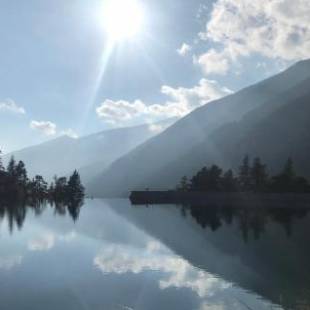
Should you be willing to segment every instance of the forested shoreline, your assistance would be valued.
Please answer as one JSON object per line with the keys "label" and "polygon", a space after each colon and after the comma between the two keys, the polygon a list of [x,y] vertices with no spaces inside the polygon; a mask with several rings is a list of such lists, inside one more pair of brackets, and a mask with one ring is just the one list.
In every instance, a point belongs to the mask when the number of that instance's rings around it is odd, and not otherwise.
{"label": "forested shoreline", "polygon": [[262,163],[261,159],[257,157],[252,161],[247,154],[240,165],[238,173],[236,175],[231,169],[225,172],[215,164],[210,167],[204,167],[190,179],[186,176],[182,177],[181,181],[177,187],[177,191],[186,192],[243,192],[266,193],[310,193],[310,185],[307,179],[298,175],[295,171],[293,160],[290,157],[286,162],[282,170],[278,175],[269,175],[267,164]]}
{"label": "forested shoreline", "polygon": [[47,183],[41,175],[37,175],[31,179],[29,179],[26,166],[23,161],[16,161],[12,156],[6,168],[4,167],[1,156],[1,150],[0,153],[0,202],[7,201],[37,201],[48,200],[66,204],[72,202],[77,203],[83,200],[84,196],[84,188],[81,182],[79,173],[75,170],[69,178],[65,177],[59,177],[55,176],[53,182]]}

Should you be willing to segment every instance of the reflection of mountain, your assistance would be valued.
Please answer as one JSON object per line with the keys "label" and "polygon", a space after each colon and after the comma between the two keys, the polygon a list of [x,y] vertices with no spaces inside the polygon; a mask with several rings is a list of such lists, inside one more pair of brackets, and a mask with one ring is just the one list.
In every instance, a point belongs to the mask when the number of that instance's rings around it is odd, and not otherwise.
{"label": "reflection of mountain", "polygon": [[302,211],[294,212],[286,210],[261,211],[256,214],[240,210],[234,214],[227,212],[200,211],[196,208],[178,208],[171,206],[164,206],[153,208],[146,208],[140,207],[132,211],[125,208],[115,208],[136,225],[155,237],[192,264],[224,279],[233,282],[247,290],[252,291],[273,302],[282,305],[286,308],[302,309],[299,303],[303,301],[305,305],[310,305],[310,274],[309,265],[310,253],[309,246],[310,238],[307,212]]}
{"label": "reflection of mountain", "polygon": [[241,158],[247,153],[253,156],[262,156],[274,173],[290,155],[294,158],[298,172],[310,178],[309,153],[310,147],[309,106],[310,90],[310,59],[299,63],[278,75],[226,97],[208,104],[194,111],[162,133],[143,144],[111,165],[99,178],[89,185],[89,191],[98,196],[113,196],[126,195],[129,190],[139,190],[149,187],[155,189],[165,189],[174,187],[183,175],[192,175],[199,169],[207,164],[217,164],[224,168],[237,168]]}
{"label": "reflection of mountain", "polygon": [[[4,160],[7,161],[11,155],[15,156],[17,160],[23,160],[26,164],[30,176],[34,176],[35,174],[39,174],[50,180],[55,175],[61,176],[70,174],[75,169],[79,169],[83,178],[83,182],[87,182],[88,178],[93,177],[102,171],[114,161],[143,142],[157,134],[160,131],[154,131],[148,124],[134,127],[123,128],[106,131],[75,139],[65,136],[46,142],[42,144],[20,150],[4,156]],[[158,123],[158,128],[164,129],[174,121],[172,118]]]}

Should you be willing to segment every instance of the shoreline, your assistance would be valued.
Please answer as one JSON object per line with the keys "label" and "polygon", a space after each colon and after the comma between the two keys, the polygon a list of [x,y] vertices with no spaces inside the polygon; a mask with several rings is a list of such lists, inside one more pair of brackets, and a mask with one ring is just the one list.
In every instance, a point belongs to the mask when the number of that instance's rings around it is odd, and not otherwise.
{"label": "shoreline", "polygon": [[310,208],[310,193],[248,193],[207,192],[189,192],[167,191],[132,191],[129,199],[133,205],[174,204],[193,204],[209,206],[228,207],[245,207],[249,208],[272,207],[293,208],[291,207],[306,208]]}

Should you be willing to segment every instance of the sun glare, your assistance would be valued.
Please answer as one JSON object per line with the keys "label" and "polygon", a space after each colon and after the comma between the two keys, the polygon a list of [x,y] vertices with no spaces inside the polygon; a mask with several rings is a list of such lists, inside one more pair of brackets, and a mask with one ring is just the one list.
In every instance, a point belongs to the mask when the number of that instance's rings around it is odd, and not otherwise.
{"label": "sun glare", "polygon": [[110,39],[114,41],[122,41],[130,39],[138,35],[142,30],[143,25],[145,16],[144,15],[144,11],[142,5],[136,0],[109,0],[104,7],[104,15],[103,13],[105,31],[106,31]]}

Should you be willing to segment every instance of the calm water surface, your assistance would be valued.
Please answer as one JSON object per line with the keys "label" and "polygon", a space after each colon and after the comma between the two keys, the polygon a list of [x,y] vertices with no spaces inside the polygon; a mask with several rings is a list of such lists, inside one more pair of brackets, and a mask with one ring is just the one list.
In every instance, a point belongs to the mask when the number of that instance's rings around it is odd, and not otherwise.
{"label": "calm water surface", "polygon": [[127,200],[88,200],[80,210],[56,209],[48,205],[37,208],[11,207],[0,207],[0,292],[1,310],[47,310],[64,309],[68,310],[151,309],[184,309],[211,310],[236,309],[310,309],[310,219],[307,211],[277,210],[262,210],[258,212],[242,210],[222,210],[198,207],[180,207],[171,205],[151,207],[132,207]]}

